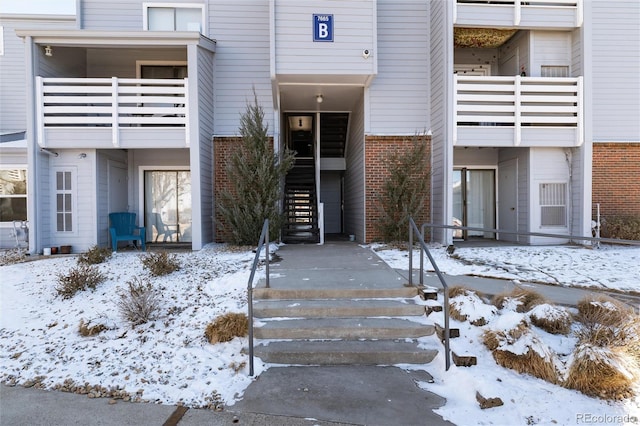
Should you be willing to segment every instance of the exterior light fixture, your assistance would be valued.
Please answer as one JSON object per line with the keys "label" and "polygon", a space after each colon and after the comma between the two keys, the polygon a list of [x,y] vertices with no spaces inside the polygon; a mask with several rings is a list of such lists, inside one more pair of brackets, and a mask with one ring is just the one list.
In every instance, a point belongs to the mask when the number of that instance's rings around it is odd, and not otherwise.
{"label": "exterior light fixture", "polygon": [[52,57],[53,55],[52,49],[51,46],[48,45],[44,47],[45,56]]}
{"label": "exterior light fixture", "polygon": [[322,94],[318,94],[316,97],[317,104],[318,102],[319,104],[323,102],[323,96]]}

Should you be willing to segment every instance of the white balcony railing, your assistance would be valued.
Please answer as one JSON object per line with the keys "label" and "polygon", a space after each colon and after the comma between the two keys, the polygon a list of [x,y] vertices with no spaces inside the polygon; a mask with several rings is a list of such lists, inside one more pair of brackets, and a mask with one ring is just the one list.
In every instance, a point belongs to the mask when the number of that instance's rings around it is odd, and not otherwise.
{"label": "white balcony railing", "polygon": [[[509,135],[510,145],[519,146],[523,141],[523,133],[529,140],[525,143],[531,146],[538,144],[544,129],[544,137],[557,138],[555,143],[577,146],[583,144],[583,98],[582,77],[573,78],[509,77],[454,76],[454,145],[459,142],[463,133],[466,145],[470,134],[480,138],[484,133],[488,138]],[[568,135],[572,140],[566,141]]]}
{"label": "white balcony railing", "polygon": [[535,24],[543,26],[572,27],[581,27],[583,19],[583,0],[457,0],[453,11],[454,23],[460,25],[480,25],[484,23],[488,25],[510,25],[517,26],[524,25],[528,26]]}
{"label": "white balcony railing", "polygon": [[82,129],[111,127],[114,146],[119,146],[119,131],[126,128],[151,128],[166,127],[187,129],[188,125],[188,96],[187,79],[152,79],[98,78],[48,78],[36,77],[36,83],[38,128],[40,133],[39,138],[41,145],[45,144],[45,129],[76,128]]}

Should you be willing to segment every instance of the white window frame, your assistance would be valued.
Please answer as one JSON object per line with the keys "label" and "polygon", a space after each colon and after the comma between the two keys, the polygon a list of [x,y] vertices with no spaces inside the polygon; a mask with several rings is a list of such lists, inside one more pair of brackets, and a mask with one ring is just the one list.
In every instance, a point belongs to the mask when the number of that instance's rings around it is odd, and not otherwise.
{"label": "white window frame", "polygon": [[[26,177],[27,181],[26,194],[0,195],[0,198],[25,198],[27,205],[27,217],[23,220],[28,220],[28,210],[29,206],[28,199],[28,183],[29,177],[28,166],[25,164],[3,164],[0,168],[0,170],[22,170],[26,171]],[[0,223],[1,227],[12,226],[12,221],[5,221]]]}
{"label": "white window frame", "polygon": [[[569,186],[568,182],[564,181],[545,181],[539,183],[538,192],[538,200],[540,216],[540,228],[568,228],[569,196]],[[564,204],[543,204],[542,195],[542,189],[543,185],[562,185],[564,188]],[[543,209],[546,207],[560,207],[564,208],[564,224],[543,224],[543,216],[544,218]]]}
{"label": "white window frame", "polygon": [[201,9],[201,26],[200,33],[204,35],[208,35],[207,20],[207,16],[208,16],[206,3],[164,3],[151,2],[147,3],[143,3],[143,31],[149,31],[148,24],[149,26],[148,17],[149,9],[158,8],[167,8],[172,9],[183,8],[185,9],[190,8],[197,9]]}
{"label": "white window frame", "polygon": [[142,67],[146,65],[157,66],[188,66],[188,62],[186,61],[157,60],[136,60],[136,79],[142,79]]}
{"label": "white window frame", "polygon": [[[73,167],[54,167],[52,170],[52,175],[51,179],[52,185],[52,227],[53,233],[61,235],[77,235],[78,231],[78,223],[77,190],[78,186],[77,179],[77,169]],[[71,194],[71,219],[72,221],[70,230],[58,230],[58,224],[57,220],[58,216],[57,201],[57,196],[60,194]],[[66,172],[71,173],[71,188],[69,189],[58,190],[57,185],[57,173],[62,173]]]}

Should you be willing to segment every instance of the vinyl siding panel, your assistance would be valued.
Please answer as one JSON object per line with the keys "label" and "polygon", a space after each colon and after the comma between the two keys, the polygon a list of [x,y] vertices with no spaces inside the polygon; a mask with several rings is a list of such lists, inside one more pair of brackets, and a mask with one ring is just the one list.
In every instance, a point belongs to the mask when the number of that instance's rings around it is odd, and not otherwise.
{"label": "vinyl siding panel", "polygon": [[378,0],[378,47],[377,51],[378,73],[369,89],[370,111],[370,127],[367,133],[381,135],[412,135],[429,129],[429,92],[428,7],[426,3],[402,1]]}
{"label": "vinyl siding panel", "polygon": [[592,82],[593,136],[594,141],[611,142],[640,141],[640,76],[638,72],[640,64],[640,3],[636,0],[593,0],[586,3],[585,7],[591,7],[592,25],[591,37],[592,49],[592,66],[593,78]]}
{"label": "vinyl siding panel", "polygon": [[214,175],[213,142],[213,119],[214,115],[213,102],[213,68],[214,58],[212,53],[202,49],[198,49],[198,70],[197,77],[199,93],[198,101],[199,126],[199,153],[200,175],[200,201],[201,207],[200,211],[201,219],[202,245],[213,241],[214,225],[213,227],[214,209],[213,189]]}
{"label": "vinyl siding panel", "polygon": [[263,107],[270,134],[273,134],[273,105],[270,74],[270,49],[269,45],[270,29],[269,1],[263,0],[247,0],[240,2],[228,1],[211,1],[209,5],[209,20],[210,36],[217,41],[214,68],[214,107],[216,114],[214,125],[214,134],[220,136],[234,136],[238,134],[240,116],[245,110],[248,101],[253,103],[253,89],[255,88],[259,104]]}
{"label": "vinyl siding panel", "polygon": [[531,63],[531,71],[526,75],[536,77],[541,76],[541,66],[571,66],[571,33],[567,32],[547,31],[532,31],[531,36],[533,45]]}
{"label": "vinyl siding panel", "polygon": [[143,30],[143,22],[142,1],[120,0],[112,0],[108,1],[100,0],[81,0],[80,12],[82,29],[95,30],[119,30],[123,31],[132,30]]}
{"label": "vinyl siding panel", "polygon": [[[430,15],[430,40],[431,72],[430,76],[431,94],[431,119],[432,141],[431,172],[431,219],[433,223],[446,224],[451,221],[450,176],[452,172],[452,155],[450,121],[450,82],[453,66],[453,30],[449,27],[447,10],[448,2],[429,2],[431,10]],[[437,241],[446,242],[445,232],[434,229],[433,238]]]}
{"label": "vinyl siding panel", "polygon": [[[336,1],[320,0],[312,2],[302,2],[294,0],[275,0],[275,40],[276,74],[373,74],[375,61],[361,57],[363,49],[373,49],[375,40],[375,0],[348,0]],[[333,42],[313,42],[313,18],[313,14],[333,14]]]}
{"label": "vinyl siding panel", "polygon": [[366,241],[365,230],[365,188],[364,145],[365,141],[364,132],[364,94],[355,105],[350,115],[348,143],[346,149],[346,169],[344,177],[344,233],[356,236],[357,241],[362,242]]}
{"label": "vinyl siding panel", "polygon": [[24,40],[16,35],[15,30],[30,28],[47,29],[58,28],[71,29],[75,28],[75,21],[60,19],[43,20],[45,19],[29,20],[5,15],[0,17],[0,26],[3,32],[4,40],[4,55],[0,55],[0,130],[26,130],[27,104],[26,92],[27,82],[25,67],[25,47]]}

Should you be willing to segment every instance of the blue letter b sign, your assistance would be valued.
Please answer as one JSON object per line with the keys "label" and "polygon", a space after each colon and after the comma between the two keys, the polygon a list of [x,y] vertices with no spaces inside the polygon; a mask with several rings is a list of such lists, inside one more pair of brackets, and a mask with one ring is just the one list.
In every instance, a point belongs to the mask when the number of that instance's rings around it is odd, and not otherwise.
{"label": "blue letter b sign", "polygon": [[314,14],[313,17],[313,42],[333,42],[333,15],[329,14]]}

